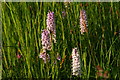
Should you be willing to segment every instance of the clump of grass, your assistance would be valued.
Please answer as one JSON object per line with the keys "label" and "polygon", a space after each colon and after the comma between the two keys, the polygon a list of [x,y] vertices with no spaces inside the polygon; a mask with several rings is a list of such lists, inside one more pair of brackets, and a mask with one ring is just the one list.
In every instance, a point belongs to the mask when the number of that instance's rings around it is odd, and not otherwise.
{"label": "clump of grass", "polygon": [[[60,79],[64,77],[65,78],[73,78],[73,77],[71,73],[71,59],[70,57],[72,52],[72,48],[76,47],[78,48],[80,53],[79,54],[81,57],[81,62],[83,62],[81,69],[83,74],[81,78],[87,79],[85,78],[96,78],[96,70],[95,68],[98,64],[102,66],[103,70],[108,69],[109,69],[109,78],[120,79],[119,76],[119,67],[120,59],[119,55],[120,50],[119,45],[119,35],[113,33],[118,32],[120,24],[119,23],[119,5],[120,4],[111,2],[112,3],[78,3],[74,2],[68,3],[69,7],[65,7],[64,3],[58,3],[54,2],[48,3],[37,2],[33,3],[13,3],[7,2],[9,3],[2,3],[2,47],[3,45],[2,52],[2,62],[3,66],[2,73],[2,78],[10,78],[8,77],[17,78],[49,78]],[[42,30],[46,29],[47,25],[46,21],[47,17],[47,14],[49,10],[53,11],[55,15],[56,37],[56,44],[52,43],[52,47],[50,51],[46,51],[48,55],[49,53],[50,59],[49,63],[44,64],[44,63],[39,57],[40,51],[42,48],[42,43],[41,38]],[[87,14],[87,18],[89,27],[88,28],[89,30],[87,34],[81,35],[80,32],[80,26],[79,22],[80,10],[84,10],[83,9],[85,10]],[[18,52],[18,50],[20,55],[22,55],[22,56],[19,60],[16,55]],[[61,55],[61,59],[57,61],[58,53],[60,57]],[[16,45],[19,41],[21,45],[21,46]]]}

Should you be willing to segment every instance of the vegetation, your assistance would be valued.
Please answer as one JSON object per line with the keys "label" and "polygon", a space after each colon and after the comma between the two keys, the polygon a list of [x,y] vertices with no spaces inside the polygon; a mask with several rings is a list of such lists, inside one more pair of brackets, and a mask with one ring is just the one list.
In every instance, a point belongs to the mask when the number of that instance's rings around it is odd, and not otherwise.
{"label": "vegetation", "polygon": [[[108,78],[119,79],[120,73],[120,17],[120,7],[119,3],[102,3],[98,2],[94,3],[80,3],[76,2],[66,3],[68,4],[61,2],[53,2],[49,3],[45,2],[38,2],[32,3],[18,2],[11,3],[13,2],[9,2],[5,3],[2,3],[2,59],[2,78],[52,78],[56,79],[67,78],[75,78],[73,79],[82,78],[84,79],[89,78]],[[47,52],[50,56],[50,61],[45,64],[43,60],[39,57],[40,52],[42,48],[41,39],[41,34],[43,29],[46,29],[46,24],[47,14],[49,10],[53,12],[54,12],[55,16],[56,32],[56,43],[52,43],[52,49],[47,51]],[[72,49],[76,47],[79,49],[80,58],[81,62],[81,76],[73,76],[72,73],[71,67],[72,61],[71,55],[72,53]],[[81,34],[80,29],[80,10],[82,10],[83,8],[86,12],[88,24],[88,32],[83,34]],[[57,54],[61,55],[61,59],[60,61],[56,59]]]}

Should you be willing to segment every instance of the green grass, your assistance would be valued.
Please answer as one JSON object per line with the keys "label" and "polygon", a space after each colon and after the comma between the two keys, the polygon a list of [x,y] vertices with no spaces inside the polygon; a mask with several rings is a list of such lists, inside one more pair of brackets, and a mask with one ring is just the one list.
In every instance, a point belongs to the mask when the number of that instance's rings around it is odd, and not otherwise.
{"label": "green grass", "polygon": [[[70,57],[72,52],[72,48],[77,47],[79,50],[81,61],[82,74],[80,77],[85,79],[88,78],[96,78],[96,66],[99,65],[105,70],[107,70],[109,74],[109,78],[113,78],[115,79],[119,78],[120,74],[120,40],[118,32],[120,29],[120,7],[119,3],[79,3],[76,2],[68,4],[68,8],[65,8],[64,3],[59,3],[55,2],[49,3],[43,2],[45,3],[22,3],[24,2],[14,3],[9,2],[7,3],[2,3],[2,47],[3,45],[2,52],[2,67],[3,65],[2,74],[2,78],[11,78],[9,77],[16,78],[53,78],[57,79],[66,78],[79,78],[79,77],[75,77],[70,74],[72,74],[71,67],[71,63],[72,61]],[[40,50],[42,49],[41,42],[41,31],[46,28],[46,20],[47,14],[49,10],[53,11],[55,13],[56,29],[56,36],[57,43],[52,45],[52,50],[46,53],[50,54],[51,59],[49,63],[45,64],[44,63],[39,57]],[[88,34],[82,35],[80,33],[79,17],[81,8],[82,9],[86,10],[88,21]],[[56,57],[57,53],[59,53],[62,59],[65,61],[61,64],[62,60],[57,62]],[[16,54],[18,53],[22,55],[21,59],[17,59]],[[66,15],[63,19],[62,12],[62,11],[66,11]],[[20,46],[19,47],[18,42],[20,42]],[[80,4],[84,5],[80,7]],[[56,61],[56,64],[53,63]],[[65,55],[66,57],[64,60]],[[117,34],[114,33],[117,32]]]}

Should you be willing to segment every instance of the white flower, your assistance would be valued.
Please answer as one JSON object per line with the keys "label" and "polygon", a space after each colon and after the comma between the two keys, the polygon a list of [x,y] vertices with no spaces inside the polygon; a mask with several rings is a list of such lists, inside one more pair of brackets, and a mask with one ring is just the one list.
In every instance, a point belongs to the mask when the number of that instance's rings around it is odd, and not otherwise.
{"label": "white flower", "polygon": [[77,75],[75,76],[81,75],[80,72],[81,68],[80,70],[80,58],[77,48],[74,48],[72,51],[72,75]]}

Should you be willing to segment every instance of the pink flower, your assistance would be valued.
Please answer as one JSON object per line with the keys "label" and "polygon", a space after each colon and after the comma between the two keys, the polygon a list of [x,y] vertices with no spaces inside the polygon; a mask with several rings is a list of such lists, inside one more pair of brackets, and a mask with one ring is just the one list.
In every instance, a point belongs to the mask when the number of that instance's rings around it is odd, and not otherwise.
{"label": "pink flower", "polygon": [[61,58],[61,57],[58,53],[57,56],[57,60],[59,60],[60,62]]}
{"label": "pink flower", "polygon": [[50,38],[50,34],[48,30],[44,29],[45,30],[42,30],[41,38],[42,44],[42,48],[45,50],[51,50],[51,45]]}
{"label": "pink flower", "polygon": [[81,10],[80,13],[80,25],[81,31],[80,29],[81,33],[82,35],[84,32],[88,32],[87,25],[88,27],[87,20],[86,11],[85,10]]}
{"label": "pink flower", "polygon": [[17,54],[17,58],[20,59],[21,57],[21,55],[19,54]]}
{"label": "pink flower", "polygon": [[54,12],[49,11],[47,15],[47,21],[46,19],[47,25],[47,30],[49,30],[52,35],[52,37],[51,37],[54,41],[55,44],[56,42],[56,28],[55,21]]}
{"label": "pink flower", "polygon": [[39,56],[39,58],[42,58],[44,62],[45,63],[50,60],[49,54],[46,53],[46,50],[45,52],[41,52]]}

